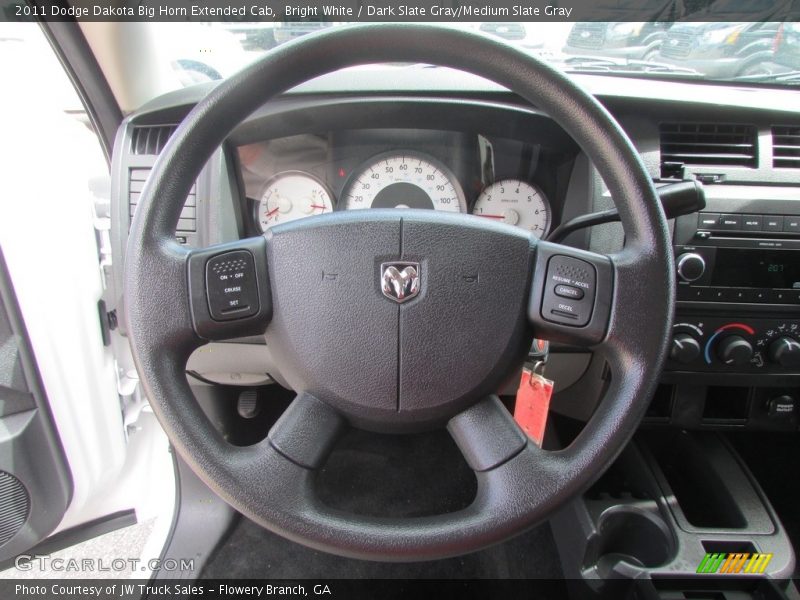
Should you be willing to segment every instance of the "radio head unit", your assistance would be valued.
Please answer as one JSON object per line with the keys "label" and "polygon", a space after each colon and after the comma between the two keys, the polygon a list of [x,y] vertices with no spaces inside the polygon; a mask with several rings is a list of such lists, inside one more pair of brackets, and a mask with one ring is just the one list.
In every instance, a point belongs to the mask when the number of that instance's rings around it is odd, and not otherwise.
{"label": "radio head unit", "polygon": [[800,215],[726,214],[702,212],[677,219],[674,237],[678,286],[677,295],[679,301],[788,305],[800,305]]}

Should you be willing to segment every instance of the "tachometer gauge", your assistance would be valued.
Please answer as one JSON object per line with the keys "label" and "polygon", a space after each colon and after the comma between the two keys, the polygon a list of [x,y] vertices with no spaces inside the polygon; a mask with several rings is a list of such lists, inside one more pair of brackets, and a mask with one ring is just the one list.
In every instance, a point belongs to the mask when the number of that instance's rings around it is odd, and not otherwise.
{"label": "tachometer gauge", "polygon": [[263,232],[272,226],[307,216],[323,214],[332,211],[332,202],[331,195],[326,186],[312,176],[305,173],[293,171],[288,171],[279,174],[270,179],[257,205],[257,220]]}
{"label": "tachometer gauge", "polygon": [[372,158],[367,165],[357,171],[348,184],[342,195],[345,209],[388,208],[400,208],[433,209],[454,212],[467,212],[463,192],[454,175],[443,165],[434,159],[415,152],[392,152]]}
{"label": "tachometer gauge", "polygon": [[518,226],[530,231],[540,238],[547,233],[550,223],[550,209],[549,202],[539,188],[526,182],[512,179],[507,179],[492,184],[486,187],[477,200],[473,209],[473,214],[479,217],[487,218]]}

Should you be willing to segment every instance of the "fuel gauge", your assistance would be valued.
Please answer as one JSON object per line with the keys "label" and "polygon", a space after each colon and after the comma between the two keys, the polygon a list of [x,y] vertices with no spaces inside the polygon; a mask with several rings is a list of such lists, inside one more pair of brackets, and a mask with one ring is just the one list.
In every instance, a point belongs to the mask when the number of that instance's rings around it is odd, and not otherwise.
{"label": "fuel gauge", "polygon": [[263,232],[274,225],[309,216],[332,212],[332,197],[326,186],[314,177],[306,173],[295,171],[288,171],[279,174],[269,180],[257,205],[257,220]]}

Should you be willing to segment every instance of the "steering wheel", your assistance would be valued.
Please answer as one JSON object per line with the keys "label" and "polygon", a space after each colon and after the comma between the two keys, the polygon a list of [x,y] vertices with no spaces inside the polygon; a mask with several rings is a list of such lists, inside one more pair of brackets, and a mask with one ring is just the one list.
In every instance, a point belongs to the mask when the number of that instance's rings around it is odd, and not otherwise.
{"label": "steering wheel", "polygon": [[[470,552],[504,540],[539,523],[593,482],[610,464],[636,430],[665,361],[674,295],[672,254],[666,223],[651,181],[630,141],[605,109],[569,79],[542,62],[503,43],[463,32],[429,26],[393,24],[339,27],[280,46],[215,88],[188,114],[156,162],[130,230],[125,267],[125,292],[130,343],[144,389],[169,439],[193,470],[220,496],[240,512],[278,534],[311,547],[348,557],[395,561],[436,559]],[[173,239],[183,202],[206,161],[236,126],[273,96],[317,76],[358,64],[397,61],[430,63],[470,72],[499,83],[547,113],[570,134],[596,166],[618,208],[626,237],[624,249],[607,256],[538,240],[521,229],[464,215],[401,209],[334,212],[273,227],[265,235],[202,249],[185,249]],[[374,518],[345,513],[323,505],[314,493],[314,476],[348,425],[379,432],[419,431],[446,426],[478,480],[477,495],[469,506],[453,513],[415,518]],[[603,352],[612,378],[601,405],[571,445],[559,451],[544,451],[529,441],[494,394],[522,365],[533,335]],[[238,448],[225,441],[195,402],[184,372],[190,352],[209,340],[264,334],[278,368],[298,395],[261,443]]]}

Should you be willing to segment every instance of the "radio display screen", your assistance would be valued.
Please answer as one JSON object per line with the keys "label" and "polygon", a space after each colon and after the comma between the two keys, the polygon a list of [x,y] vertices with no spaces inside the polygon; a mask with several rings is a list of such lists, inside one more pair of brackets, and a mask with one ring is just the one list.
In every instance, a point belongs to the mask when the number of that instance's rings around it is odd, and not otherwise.
{"label": "radio display screen", "polygon": [[787,288],[800,289],[800,261],[798,252],[789,250],[767,250],[718,248],[712,278],[711,285],[715,286],[753,288]]}

